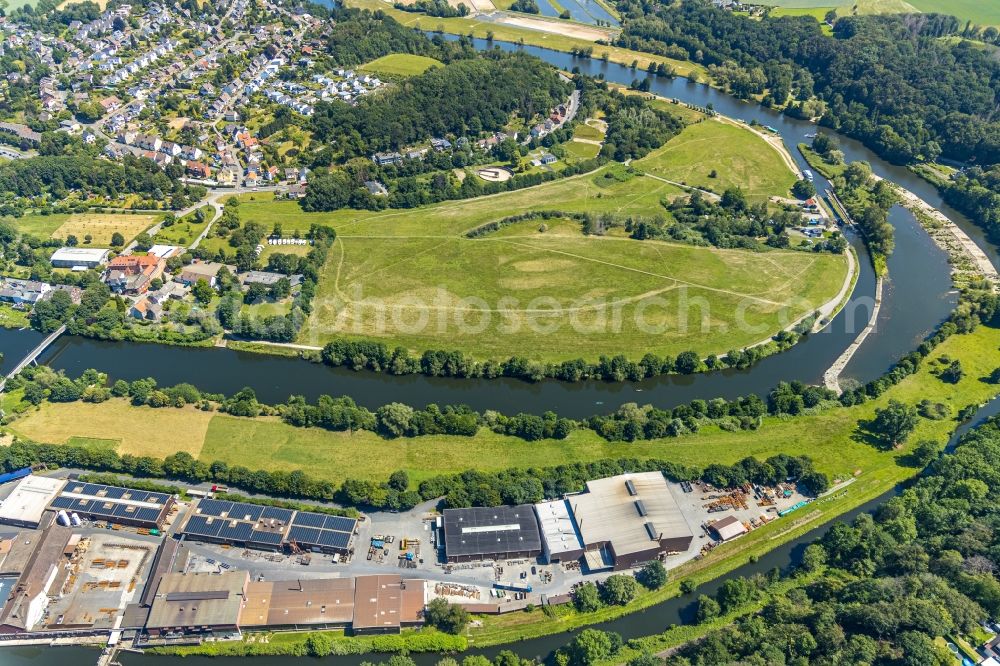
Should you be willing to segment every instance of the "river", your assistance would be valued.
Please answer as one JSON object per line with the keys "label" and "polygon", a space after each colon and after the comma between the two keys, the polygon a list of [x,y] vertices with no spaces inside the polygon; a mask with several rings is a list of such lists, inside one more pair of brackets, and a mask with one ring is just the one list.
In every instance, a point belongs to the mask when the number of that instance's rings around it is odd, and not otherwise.
{"label": "river", "polygon": [[[726,371],[688,377],[666,377],[635,384],[541,382],[534,384],[505,380],[450,380],[357,373],[281,358],[214,349],[196,349],[127,343],[107,343],[70,337],[62,338],[42,360],[73,374],[92,366],[124,378],[153,376],[165,384],[188,380],[206,390],[230,392],[244,385],[252,385],[264,401],[282,400],[289,394],[348,394],[369,407],[395,400],[416,404],[464,402],[474,407],[518,411],[554,409],[568,416],[580,416],[630,400],[669,405],[696,398],[767,392],[778,380],[797,379],[814,382],[865,325],[869,314],[863,308],[874,292],[874,277],[865,251],[859,248],[862,270],[852,301],[826,331],[810,337],[791,350],[765,360],[747,371]],[[946,256],[931,241],[908,212],[896,206],[888,218],[896,230],[896,251],[889,261],[890,277],[877,327],[848,366],[843,376],[865,381],[881,374],[945,318],[956,302],[950,288]],[[804,169],[806,164],[794,147],[818,128],[755,105],[743,103],[713,89],[681,79],[652,79],[651,92],[701,106],[711,105],[722,114],[775,127]],[[869,160],[875,173],[913,191],[962,227],[997,265],[998,252],[966,218],[943,204],[934,187],[903,168],[888,164],[856,141],[840,136],[847,160]],[[694,597],[686,595],[598,627],[621,633],[626,639],[663,631],[668,625],[692,619]],[[4,649],[0,661],[6,666],[56,666],[93,663],[97,653],[83,648],[31,648]],[[503,49],[522,48],[565,70],[577,66],[585,73],[627,84],[637,76],[627,67],[538,48],[496,43]],[[831,522],[730,573],[726,578],[794,565],[804,546],[829,530]],[[122,654],[124,666],[206,666],[219,663],[218,659],[158,657]],[[36,332],[22,331],[0,333],[0,350],[5,353],[4,368],[13,366],[17,350],[28,350],[40,337]],[[544,657],[569,640],[562,634],[509,645],[524,657]],[[974,421],[960,428],[952,443],[973,424],[1000,412],[1000,399],[981,408]],[[839,518],[848,521],[861,512],[870,511],[899,491],[893,490]],[[379,656],[332,657],[321,661],[352,666]],[[277,666],[288,663],[288,658],[254,658],[254,666]],[[441,655],[412,655],[420,666],[432,665]],[[715,592],[724,578],[700,586],[696,594]],[[816,173],[817,188],[822,191],[828,184]],[[491,656],[502,648],[471,652]]]}
{"label": "river", "polygon": [[[321,394],[348,395],[369,409],[394,401],[420,406],[433,402],[440,404],[466,404],[477,410],[496,409],[506,413],[555,411],[573,419],[612,409],[626,402],[649,403],[668,408],[694,399],[729,398],[754,393],[765,395],[779,380],[796,380],[819,384],[823,373],[865,326],[870,316],[876,282],[867,253],[858,239],[848,234],[860,257],[860,275],[851,301],[823,332],[810,336],[790,350],[768,358],[746,370],[727,370],[689,376],[669,375],[636,382],[591,381],[568,383],[551,380],[533,383],[509,379],[447,379],[416,375],[401,377],[304,363],[297,359],[211,348],[188,348],[149,344],[105,342],[64,335],[40,360],[75,376],[90,366],[108,372],[112,378],[134,379],[151,375],[164,385],[188,380],[206,391],[230,394],[250,385],[266,403],[280,402],[297,393],[312,399]],[[955,303],[946,254],[936,247],[909,212],[897,205],[888,218],[896,231],[896,251],[889,260],[889,277],[877,326],[845,369],[842,377],[864,382],[879,376],[945,319]],[[699,106],[711,106],[724,115],[776,127],[802,168],[807,166],[796,148],[817,126],[733,98],[707,86],[681,79],[651,78],[651,92]],[[856,141],[840,137],[847,160],[869,160],[874,172],[911,190],[955,220],[997,263],[998,252],[966,218],[944,205],[934,188],[907,170],[887,163]],[[563,69],[579,68],[585,73],[626,84],[644,74],[623,66],[535,47],[519,47]],[[0,333],[0,350],[5,352],[5,368],[15,365],[18,354],[30,348],[41,338],[32,331]],[[815,173],[817,189],[824,191],[828,182]],[[520,48],[511,44],[495,43],[503,49]],[[486,48],[486,40],[475,40],[478,47]]]}

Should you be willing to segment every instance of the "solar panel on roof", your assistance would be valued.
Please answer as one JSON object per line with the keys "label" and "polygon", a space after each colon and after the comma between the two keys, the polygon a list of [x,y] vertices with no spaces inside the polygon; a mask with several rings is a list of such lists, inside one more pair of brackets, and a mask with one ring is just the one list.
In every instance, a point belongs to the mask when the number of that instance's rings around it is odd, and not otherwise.
{"label": "solar panel on roof", "polygon": [[221,501],[207,498],[201,500],[198,505],[198,510],[201,515],[221,516],[228,513],[232,508],[233,502]]}
{"label": "solar panel on roof", "polygon": [[333,531],[323,531],[323,532],[319,540],[320,545],[332,548],[346,548],[349,542],[350,536],[349,534],[343,532]]}
{"label": "solar panel on roof", "polygon": [[236,542],[246,542],[250,538],[252,531],[252,524],[245,522],[238,522],[233,526],[228,520],[220,529],[218,535],[221,538]]}
{"label": "solar panel on roof", "polygon": [[263,507],[256,505],[241,503],[234,503],[232,508],[229,512],[228,517],[252,522],[256,522],[260,518],[263,511]]}
{"label": "solar panel on roof", "polygon": [[275,520],[280,522],[287,523],[291,520],[292,514],[291,510],[275,507],[265,506],[261,515],[261,519],[268,520]]}
{"label": "solar panel on roof", "polygon": [[316,544],[322,530],[306,527],[301,527],[293,526],[288,534],[288,540],[306,544]]}
{"label": "solar panel on roof", "polygon": [[124,488],[108,486],[104,486],[103,489],[104,492],[103,497],[107,499],[121,499],[124,495],[128,493],[128,490]]}
{"label": "solar panel on roof", "polygon": [[356,524],[356,520],[344,517],[332,516],[327,516],[324,526],[324,529],[346,532],[353,532]]}
{"label": "solar panel on roof", "polygon": [[268,545],[276,546],[281,543],[282,536],[280,533],[272,532],[265,532],[257,530],[253,530],[250,538],[250,542]]}
{"label": "solar panel on roof", "polygon": [[135,519],[148,523],[155,523],[159,520],[160,514],[160,510],[147,507],[139,508],[135,517]]}
{"label": "solar panel on roof", "polygon": [[327,517],[319,514],[308,512],[296,512],[293,522],[294,525],[300,525],[305,527],[322,528]]}
{"label": "solar panel on roof", "polygon": [[217,519],[210,523],[208,522],[208,518],[204,516],[196,516],[191,517],[183,531],[187,534],[201,536],[217,536],[221,527],[224,522]]}
{"label": "solar panel on roof", "polygon": [[51,507],[57,509],[67,509],[71,507],[74,501],[73,499],[68,497],[62,496],[58,496],[51,502]]}

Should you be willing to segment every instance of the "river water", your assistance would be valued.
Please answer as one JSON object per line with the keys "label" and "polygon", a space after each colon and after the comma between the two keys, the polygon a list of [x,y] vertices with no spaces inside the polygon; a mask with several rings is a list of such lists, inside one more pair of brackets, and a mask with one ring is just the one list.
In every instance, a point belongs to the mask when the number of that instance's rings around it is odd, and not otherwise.
{"label": "river water", "polygon": [[[778,380],[797,379],[814,382],[868,322],[867,306],[874,292],[874,276],[863,248],[859,248],[862,269],[853,299],[825,332],[812,336],[791,350],[771,358],[746,371],[727,371],[689,377],[664,377],[637,384],[592,382],[567,384],[551,381],[534,384],[505,380],[451,380],[358,373],[285,359],[214,349],[194,349],[127,343],[107,343],[70,337],[62,338],[42,359],[73,374],[91,366],[123,378],[152,376],[165,385],[187,380],[206,390],[228,392],[251,384],[265,401],[282,400],[290,394],[350,394],[362,404],[376,406],[396,399],[413,404],[463,402],[479,409],[488,407],[510,412],[554,409],[568,416],[583,416],[630,400],[667,406],[696,398],[767,392]],[[945,318],[954,304],[946,260],[908,212],[896,206],[889,217],[896,230],[896,252],[889,261],[890,275],[876,332],[869,336],[845,371],[845,376],[865,381],[881,374]],[[794,147],[817,129],[813,124],[795,120],[683,79],[652,79],[651,92],[701,106],[711,105],[722,114],[775,127],[804,169],[806,164]],[[869,160],[875,173],[916,193],[960,225],[997,265],[998,252],[966,218],[943,204],[934,188],[905,169],[886,163],[856,141],[840,137],[847,160]],[[621,633],[626,639],[655,633],[692,618],[694,596],[674,598],[647,610],[598,626]],[[12,648],[0,652],[0,662],[6,666],[56,666],[93,663],[97,653],[83,648]],[[627,84],[637,76],[630,68],[533,47],[522,48],[565,70],[579,67],[584,73]],[[795,563],[805,545],[829,530],[829,523],[732,572],[726,577],[786,568]],[[0,349],[5,355],[3,367],[13,367],[17,354],[31,348],[41,338],[36,332],[0,332]],[[156,657],[125,654],[120,659],[125,666],[206,666],[220,663],[218,659]],[[525,657],[545,657],[569,639],[563,634],[507,645]],[[1000,401],[992,401],[958,432],[1000,411]],[[898,491],[893,490],[838,519],[842,521],[874,508]],[[330,657],[323,662],[356,666],[372,656]],[[254,666],[277,666],[288,663],[287,658],[254,658]],[[441,655],[413,655],[420,666],[433,664]],[[695,594],[716,592],[722,579],[702,585]],[[817,188],[822,191],[828,184],[816,173]],[[479,651],[489,657],[501,648]],[[500,48],[515,49],[515,45],[496,43]]]}

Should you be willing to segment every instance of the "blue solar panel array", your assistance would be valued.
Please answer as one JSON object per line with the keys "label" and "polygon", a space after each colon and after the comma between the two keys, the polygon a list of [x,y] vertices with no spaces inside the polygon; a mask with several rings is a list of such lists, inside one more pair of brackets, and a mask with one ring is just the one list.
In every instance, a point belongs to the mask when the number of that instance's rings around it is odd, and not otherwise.
{"label": "blue solar panel array", "polygon": [[[198,503],[196,514],[190,518],[183,532],[193,539],[205,538],[266,548],[278,548],[284,539],[296,542],[300,547],[345,550],[357,523],[356,519],[305,512],[297,512],[287,509],[205,498]],[[281,528],[291,524],[286,537]]]}
{"label": "blue solar panel array", "polygon": [[[75,512],[94,519],[115,522],[136,522],[153,527],[157,526],[163,517],[164,509],[170,498],[168,494],[96,484],[70,482],[58,496],[51,502],[50,507],[57,510],[62,509],[68,512]],[[137,506],[134,502],[158,505],[159,506]],[[84,497],[73,497],[78,494]]]}
{"label": "blue solar panel array", "polygon": [[346,550],[357,523],[356,519],[305,512],[298,512],[295,516],[287,538],[301,547],[308,548],[323,548],[341,550]]}

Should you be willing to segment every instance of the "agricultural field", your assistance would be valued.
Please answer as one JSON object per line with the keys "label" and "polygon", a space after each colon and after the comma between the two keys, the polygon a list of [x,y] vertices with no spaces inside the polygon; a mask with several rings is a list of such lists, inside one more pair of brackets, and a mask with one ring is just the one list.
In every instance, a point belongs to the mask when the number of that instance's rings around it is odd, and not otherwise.
{"label": "agricultural field", "polygon": [[253,463],[272,470],[305,470],[315,477],[337,483],[346,478],[384,480],[390,471],[404,468],[416,482],[434,475],[473,468],[485,471],[521,467],[591,461],[611,457],[658,457],[689,465],[728,464],[749,455],[762,458],[779,453],[812,456],[818,469],[839,480],[858,475],[860,485],[892,483],[913,472],[901,464],[915,443],[928,438],[943,444],[954,425],[953,419],[922,419],[904,448],[881,453],[857,435],[857,421],[870,418],[892,398],[912,405],[925,398],[947,406],[953,416],[965,405],[982,403],[996,392],[995,386],[981,380],[1000,364],[1000,330],[982,326],[972,334],[952,336],[936,350],[935,359],[945,356],[960,360],[967,373],[956,385],[943,382],[933,374],[945,364],[929,358],[920,371],[869,403],[849,408],[832,408],[814,415],[798,417],[766,417],[759,431],[726,432],[714,426],[703,428],[696,435],[631,443],[609,443],[588,430],[576,430],[564,441],[528,442],[482,430],[474,438],[439,436],[385,440],[370,432],[341,433],[286,425],[274,418],[241,418],[193,409],[134,407],[124,400],[113,399],[105,403],[46,403],[11,422],[8,431],[40,442],[67,443],[84,438],[118,441],[119,452],[162,457],[166,451],[186,450],[205,462],[220,460],[233,464]]}
{"label": "agricultural field", "polygon": [[394,53],[379,58],[359,67],[359,70],[387,77],[406,77],[418,75],[433,67],[441,64],[438,60],[424,56],[400,53]]}
{"label": "agricultural field", "polygon": [[[751,201],[761,201],[773,196],[787,196],[796,178],[781,158],[780,154],[759,136],[746,128],[714,120],[709,120],[687,126],[681,133],[659,149],[632,164],[655,176],[720,193],[730,187],[739,186]],[[710,176],[714,170],[717,176]]]}
{"label": "agricultural field", "polygon": [[51,237],[64,239],[70,235],[75,235],[82,244],[86,235],[92,236],[91,246],[109,246],[114,233],[121,233],[127,242],[154,224],[158,219],[156,215],[148,214],[138,214],[134,215],[120,214],[85,213],[70,215],[51,233]]}
{"label": "agricultural field", "polygon": [[1000,3],[981,0],[858,0],[852,2],[840,3],[829,0],[762,0],[761,4],[774,6],[780,8],[771,15],[811,15],[822,21],[827,11],[835,9],[841,17],[853,14],[879,14],[927,12],[954,15],[962,21],[971,21],[979,26],[1000,25]]}

